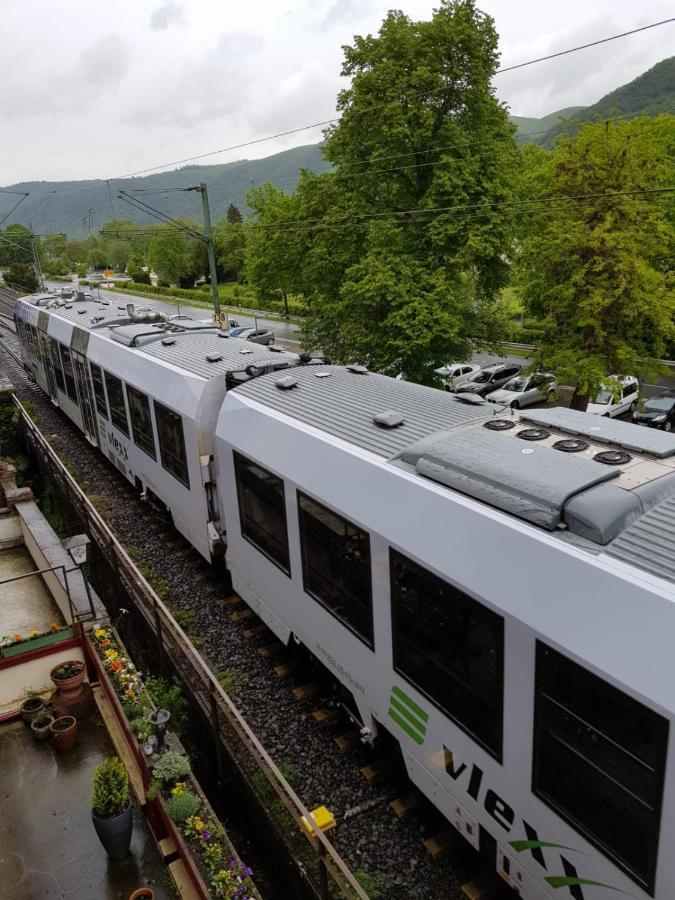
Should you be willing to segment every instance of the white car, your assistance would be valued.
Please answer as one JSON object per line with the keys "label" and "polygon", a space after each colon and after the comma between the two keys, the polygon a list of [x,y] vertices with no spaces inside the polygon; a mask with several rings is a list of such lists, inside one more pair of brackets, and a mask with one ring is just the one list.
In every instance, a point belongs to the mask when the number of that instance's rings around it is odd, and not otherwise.
{"label": "white car", "polygon": [[626,412],[634,412],[637,407],[639,396],[639,385],[636,376],[611,376],[609,382],[601,385],[600,390],[587,407],[587,412],[596,415],[614,417]]}
{"label": "white car", "polygon": [[501,388],[486,395],[486,400],[516,409],[523,408],[532,404],[548,400],[555,391],[557,386],[554,375],[550,373],[535,373],[529,376],[520,375],[510,380]]}
{"label": "white car", "polygon": [[481,366],[476,364],[464,363],[449,363],[434,370],[435,374],[440,375],[444,383],[446,390],[450,390],[454,387],[466,381],[472,375],[480,370]]}

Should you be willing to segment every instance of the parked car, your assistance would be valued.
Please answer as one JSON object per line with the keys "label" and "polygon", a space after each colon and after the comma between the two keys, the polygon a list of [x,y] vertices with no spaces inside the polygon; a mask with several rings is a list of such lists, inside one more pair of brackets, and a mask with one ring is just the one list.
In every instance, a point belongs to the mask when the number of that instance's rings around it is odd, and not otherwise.
{"label": "parked car", "polygon": [[477,364],[463,363],[449,363],[434,370],[435,374],[439,375],[444,383],[445,389],[449,391],[453,388],[463,383],[472,375],[479,371],[481,367]]}
{"label": "parked car", "polygon": [[502,404],[518,409],[540,402],[545,401],[554,393],[557,387],[555,377],[550,373],[535,373],[528,376],[520,375],[510,380],[501,388],[486,395],[486,399],[490,402]]}
{"label": "parked car", "polygon": [[268,346],[274,344],[275,340],[274,333],[269,329],[256,329],[252,327],[244,328],[239,327],[230,329],[230,336]]}
{"label": "parked car", "polygon": [[663,395],[651,398],[644,403],[644,408],[636,410],[633,414],[632,421],[638,424],[650,427],[657,428],[670,432],[675,430],[675,396],[671,395]]}
{"label": "parked car", "polygon": [[593,401],[588,404],[586,412],[593,414],[610,417],[614,417],[626,412],[634,412],[637,406],[639,397],[639,385],[636,376],[611,376],[611,381],[606,384],[601,385],[600,389]]}
{"label": "parked car", "polygon": [[456,393],[472,393],[484,396],[502,386],[521,372],[521,365],[505,364],[498,364],[481,369],[468,377],[464,382],[452,389]]}

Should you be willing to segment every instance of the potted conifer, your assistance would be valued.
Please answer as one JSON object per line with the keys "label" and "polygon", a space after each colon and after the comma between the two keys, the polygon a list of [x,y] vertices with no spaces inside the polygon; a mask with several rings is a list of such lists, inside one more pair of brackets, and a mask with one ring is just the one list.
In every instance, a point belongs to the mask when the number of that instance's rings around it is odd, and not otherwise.
{"label": "potted conifer", "polygon": [[129,852],[133,823],[129,792],[129,783],[127,773],[121,761],[116,757],[111,757],[104,760],[96,769],[93,776],[92,817],[95,829],[102,844],[110,857],[115,860],[124,859]]}

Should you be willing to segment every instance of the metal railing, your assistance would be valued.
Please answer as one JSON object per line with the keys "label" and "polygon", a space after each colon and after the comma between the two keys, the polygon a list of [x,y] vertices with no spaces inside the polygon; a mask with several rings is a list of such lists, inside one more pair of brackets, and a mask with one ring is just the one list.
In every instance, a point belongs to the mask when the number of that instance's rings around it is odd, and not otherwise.
{"label": "metal railing", "polygon": [[[70,613],[70,625],[91,620],[95,617],[94,607],[89,585],[83,574],[80,566],[75,565],[67,569],[65,563],[53,566],[16,575],[0,580],[0,589],[4,585],[26,579],[51,573],[61,572],[62,579],[58,579],[60,584],[66,595]],[[72,599],[68,575],[78,571],[84,585],[90,609],[85,613],[79,613],[76,609]],[[47,588],[51,594],[51,589]]]}
{"label": "metal railing", "polygon": [[216,746],[219,757],[225,747],[240,774],[249,785],[306,881],[318,898],[336,897],[336,890],[344,897],[368,900],[368,896],[327,837],[314,822],[309,812],[226,693],[215,676],[170,612],[149,584],[35,425],[19,400],[15,397],[27,435],[82,519],[90,535],[119,579],[120,585],[134,604],[170,660],[219,739]]}

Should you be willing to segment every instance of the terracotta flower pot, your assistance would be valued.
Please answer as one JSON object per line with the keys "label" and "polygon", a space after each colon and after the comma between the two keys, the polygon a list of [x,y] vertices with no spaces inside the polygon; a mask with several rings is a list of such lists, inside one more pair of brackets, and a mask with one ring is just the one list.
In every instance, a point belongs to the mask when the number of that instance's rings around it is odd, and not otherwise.
{"label": "terracotta flower pot", "polygon": [[50,737],[51,731],[51,725],[55,718],[50,714],[42,710],[31,722],[31,731],[36,740],[41,741],[46,741]]}
{"label": "terracotta flower pot", "polygon": [[63,751],[68,751],[74,748],[76,742],[77,732],[77,720],[72,716],[61,716],[53,721],[50,726],[50,731],[54,739],[55,744],[58,750]]}
{"label": "terracotta flower pot", "polygon": [[[85,667],[84,663],[78,660],[68,660],[54,667],[50,672],[50,677],[66,703],[79,694],[85,674]],[[58,674],[60,669],[63,674]]]}
{"label": "terracotta flower pot", "polygon": [[142,887],[133,891],[128,900],[154,900],[155,897],[155,893],[153,889],[149,887]]}
{"label": "terracotta flower pot", "polygon": [[30,724],[35,717],[45,709],[45,703],[43,699],[39,697],[29,697],[21,706],[21,712],[22,718],[26,723]]}

